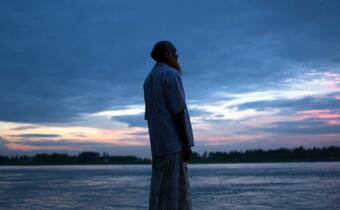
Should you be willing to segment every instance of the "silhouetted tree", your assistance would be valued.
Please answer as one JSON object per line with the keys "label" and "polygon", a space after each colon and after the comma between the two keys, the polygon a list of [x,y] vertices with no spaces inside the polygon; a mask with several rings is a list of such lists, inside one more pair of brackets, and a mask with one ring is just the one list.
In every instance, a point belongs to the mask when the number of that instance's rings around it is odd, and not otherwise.
{"label": "silhouetted tree", "polygon": [[[340,147],[333,146],[318,148],[314,147],[310,149],[306,149],[301,146],[293,149],[282,148],[276,149],[270,149],[266,151],[261,149],[257,149],[242,151],[218,152],[209,152],[205,151],[202,156],[199,153],[193,152],[192,156],[191,163],[217,163],[240,162],[271,162],[304,161],[340,161]],[[128,164],[151,163],[152,161],[146,158],[142,159],[134,156],[111,156],[107,153],[103,153],[101,157],[99,152],[85,151],[76,156],[70,156],[66,154],[54,153],[50,154],[44,153],[39,153],[32,157],[28,157],[27,155],[23,155],[19,156],[17,155],[9,157],[0,155],[0,164],[86,164],[90,163],[113,164]]]}
{"label": "silhouetted tree", "polygon": [[95,162],[100,160],[100,154],[96,152],[88,151],[84,151],[86,152],[81,152],[78,156],[79,161],[88,162]]}

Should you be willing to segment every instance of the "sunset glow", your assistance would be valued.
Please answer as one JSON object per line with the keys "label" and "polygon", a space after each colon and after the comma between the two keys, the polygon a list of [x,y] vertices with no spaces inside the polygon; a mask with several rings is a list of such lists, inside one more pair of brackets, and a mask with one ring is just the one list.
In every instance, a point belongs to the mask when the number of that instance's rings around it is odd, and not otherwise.
{"label": "sunset glow", "polygon": [[[93,2],[88,2],[86,15],[75,3],[70,3],[70,7],[62,7],[56,2],[51,6],[34,3],[28,7],[17,8],[6,2],[0,8],[3,24],[1,41],[0,84],[2,91],[0,98],[0,154],[52,152],[74,153],[87,150],[120,154],[150,155],[148,125],[144,118],[143,82],[154,64],[150,56],[150,50],[154,43],[162,39],[171,40],[176,46],[183,72],[182,78],[197,151],[284,147],[340,145],[340,48],[337,44],[339,35],[337,21],[339,15],[331,12],[321,15],[332,7],[324,6],[322,12],[318,4],[310,3],[309,12],[293,10],[288,5],[280,7],[273,3],[266,7],[259,5],[219,2],[211,6],[214,10],[206,10],[207,5],[195,8],[187,4],[166,5],[167,10],[153,10],[151,2],[129,8],[129,3],[107,1],[97,5]],[[230,8],[232,12],[226,12],[219,8]],[[145,15],[140,11],[144,11],[154,15]]]}

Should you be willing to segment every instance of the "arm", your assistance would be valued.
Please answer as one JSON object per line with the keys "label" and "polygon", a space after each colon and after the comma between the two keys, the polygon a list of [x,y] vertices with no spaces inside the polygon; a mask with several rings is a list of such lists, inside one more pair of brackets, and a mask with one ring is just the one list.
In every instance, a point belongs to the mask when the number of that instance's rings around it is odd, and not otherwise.
{"label": "arm", "polygon": [[164,91],[167,104],[171,114],[173,117],[175,123],[176,129],[182,142],[183,161],[186,162],[190,160],[192,152],[189,144],[187,134],[186,132],[185,115],[184,111],[186,107],[185,96],[183,85],[180,76],[173,72],[168,70],[167,74]]}
{"label": "arm", "polygon": [[183,161],[186,162],[190,160],[191,158],[192,153],[191,148],[189,144],[187,135],[185,127],[185,124],[184,109],[173,116],[176,126],[178,132],[181,140],[183,140],[182,141]]}

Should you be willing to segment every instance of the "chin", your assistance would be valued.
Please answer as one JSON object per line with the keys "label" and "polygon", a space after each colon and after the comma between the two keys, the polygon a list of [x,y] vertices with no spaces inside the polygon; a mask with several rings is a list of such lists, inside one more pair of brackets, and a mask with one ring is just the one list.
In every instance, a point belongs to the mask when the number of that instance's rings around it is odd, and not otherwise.
{"label": "chin", "polygon": [[180,74],[181,72],[181,67],[179,63],[178,64],[177,60],[168,60],[170,61],[166,62],[168,65],[176,69],[176,71],[177,69]]}

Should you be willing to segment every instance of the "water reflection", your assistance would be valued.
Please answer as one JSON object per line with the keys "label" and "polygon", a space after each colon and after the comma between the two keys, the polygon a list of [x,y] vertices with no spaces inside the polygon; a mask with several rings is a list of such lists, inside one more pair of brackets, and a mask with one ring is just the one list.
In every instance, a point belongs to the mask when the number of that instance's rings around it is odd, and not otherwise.
{"label": "water reflection", "polygon": [[[193,195],[193,209],[200,209],[327,209],[340,209],[339,203],[340,197],[340,163],[301,163],[249,164],[201,164],[197,165],[189,164],[190,183]],[[0,209],[104,209],[148,209],[148,194],[151,172],[151,165],[84,165],[80,166],[0,166]]]}

